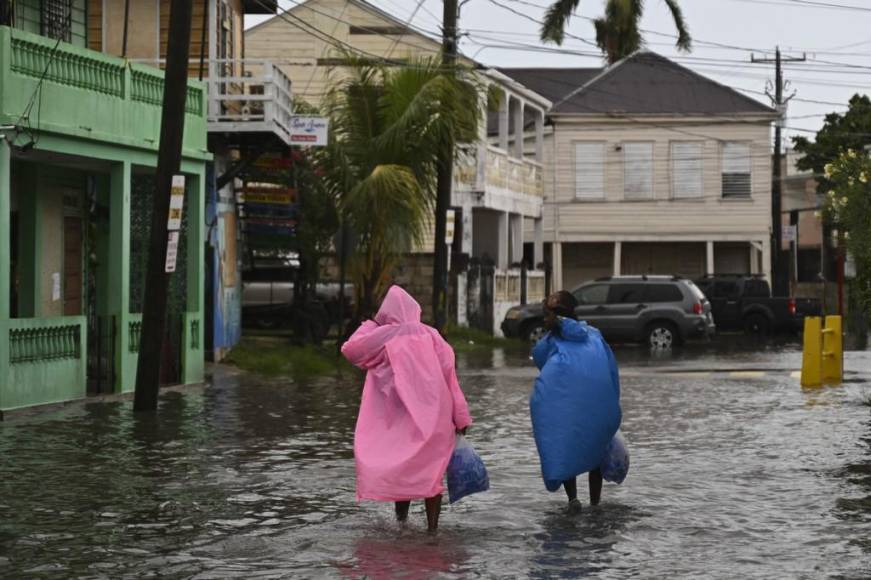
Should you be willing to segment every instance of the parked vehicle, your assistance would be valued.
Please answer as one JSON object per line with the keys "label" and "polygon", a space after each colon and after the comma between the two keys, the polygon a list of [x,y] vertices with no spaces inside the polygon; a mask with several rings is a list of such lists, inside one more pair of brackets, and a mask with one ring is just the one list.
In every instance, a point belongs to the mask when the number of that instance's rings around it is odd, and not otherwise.
{"label": "parked vehicle", "polygon": [[759,275],[711,275],[696,281],[696,285],[705,293],[712,305],[713,315],[719,330],[741,330],[749,334],[766,335],[777,332],[785,332],[794,333],[802,330],[805,316],[819,316],[822,310],[820,301],[815,299],[800,299],[788,297],[773,297],[768,282]]}
{"label": "parked vehicle", "polygon": [[[287,268],[262,268],[243,272],[242,310],[244,319],[256,326],[265,329],[277,328],[284,325],[289,321],[294,303],[294,286],[295,270]],[[317,283],[315,300],[323,305],[329,317],[329,324],[335,323],[338,319],[340,287],[337,282]],[[349,317],[353,306],[353,285],[345,283],[345,317]]]}
{"label": "parked vehicle", "polygon": [[[579,303],[575,316],[599,329],[607,340],[613,342],[645,342],[654,348],[666,349],[679,344],[688,339],[709,337],[716,331],[710,304],[699,288],[690,280],[669,276],[627,276],[600,279],[583,284],[571,291]],[[542,303],[510,308],[502,325],[505,336],[536,340],[544,334]]]}

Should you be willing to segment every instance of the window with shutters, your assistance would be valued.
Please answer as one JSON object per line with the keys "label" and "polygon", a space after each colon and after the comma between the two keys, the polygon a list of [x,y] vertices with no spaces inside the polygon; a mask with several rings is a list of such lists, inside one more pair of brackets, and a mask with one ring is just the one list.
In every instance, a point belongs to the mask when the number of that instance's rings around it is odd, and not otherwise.
{"label": "window with shutters", "polygon": [[750,147],[748,143],[731,142],[722,144],[722,198],[745,198],[751,196],[751,156]]}
{"label": "window with shutters", "polygon": [[578,142],[574,143],[575,151],[575,174],[576,198],[582,200],[598,200],[604,198],[604,152],[605,146],[604,142]]}
{"label": "window with shutters", "polygon": [[672,142],[671,147],[672,169],[672,196],[676,199],[702,198],[703,194],[703,142]]}
{"label": "window with shutters", "polygon": [[624,198],[630,200],[642,200],[653,199],[654,195],[653,186],[653,143],[623,143],[624,171]]}

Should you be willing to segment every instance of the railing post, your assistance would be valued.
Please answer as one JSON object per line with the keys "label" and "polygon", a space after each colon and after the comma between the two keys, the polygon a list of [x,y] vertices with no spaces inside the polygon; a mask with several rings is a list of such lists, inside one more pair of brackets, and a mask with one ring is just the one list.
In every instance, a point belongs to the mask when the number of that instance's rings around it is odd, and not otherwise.
{"label": "railing post", "polygon": [[274,109],[277,97],[277,93],[275,85],[273,66],[272,61],[265,61],[263,78],[264,94],[268,98],[263,102],[264,118],[264,122],[270,125],[274,120]]}

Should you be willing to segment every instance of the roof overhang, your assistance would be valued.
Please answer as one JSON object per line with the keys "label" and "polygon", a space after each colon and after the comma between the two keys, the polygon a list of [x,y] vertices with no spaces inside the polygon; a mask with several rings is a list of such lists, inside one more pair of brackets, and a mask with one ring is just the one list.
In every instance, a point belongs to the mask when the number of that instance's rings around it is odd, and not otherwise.
{"label": "roof overhang", "polygon": [[278,9],[278,0],[242,0],[243,11],[246,15],[267,14],[276,14]]}

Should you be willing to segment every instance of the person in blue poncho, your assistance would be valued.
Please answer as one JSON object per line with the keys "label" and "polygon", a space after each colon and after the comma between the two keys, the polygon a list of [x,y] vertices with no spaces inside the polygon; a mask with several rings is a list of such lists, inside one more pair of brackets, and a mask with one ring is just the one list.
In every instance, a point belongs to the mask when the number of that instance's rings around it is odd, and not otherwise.
{"label": "person in blue poncho", "polygon": [[589,472],[590,504],[597,505],[601,498],[602,474],[600,469],[608,445],[620,426],[622,417],[618,369],[613,353],[597,329],[574,318],[577,301],[568,291],[558,291],[545,300],[545,324],[548,332],[533,349],[533,358],[540,371],[530,401],[532,425],[541,463],[542,474],[547,490],[553,492],[563,486],[572,509],[578,507],[576,476]]}

